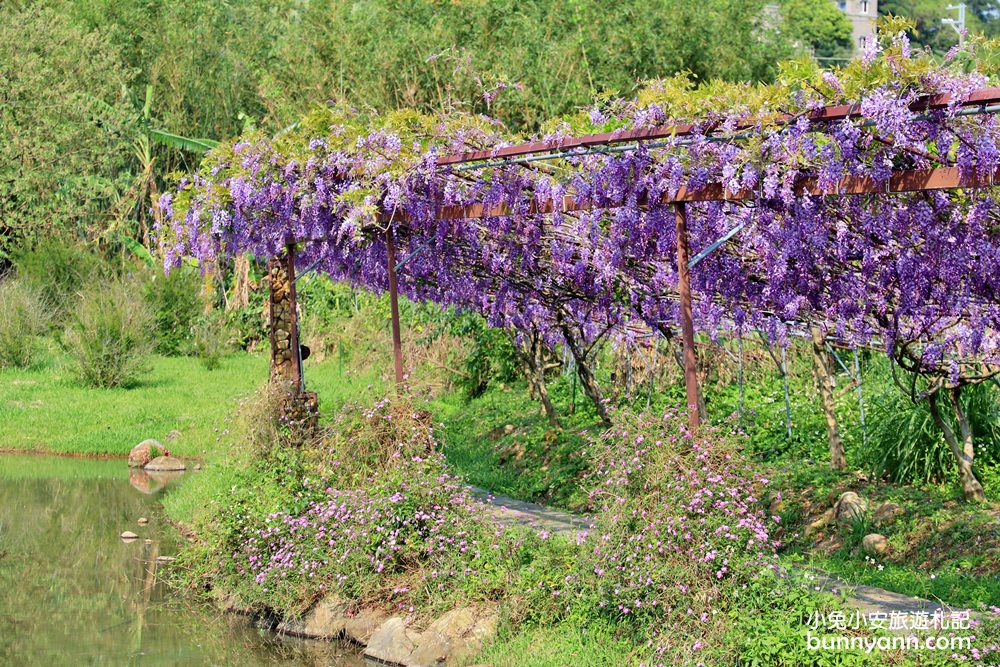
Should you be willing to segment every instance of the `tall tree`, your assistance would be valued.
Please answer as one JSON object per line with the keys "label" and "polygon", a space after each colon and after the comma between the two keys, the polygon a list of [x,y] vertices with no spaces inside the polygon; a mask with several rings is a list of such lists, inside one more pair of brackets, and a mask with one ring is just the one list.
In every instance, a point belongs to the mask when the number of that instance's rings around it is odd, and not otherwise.
{"label": "tall tree", "polygon": [[122,66],[120,53],[97,32],[86,32],[55,11],[33,6],[21,10],[11,7],[0,10],[0,222],[0,257],[39,234],[54,231],[89,236],[97,234],[118,194],[128,186],[131,138],[125,129],[132,109],[127,94],[132,74]]}
{"label": "tall tree", "polygon": [[812,51],[816,56],[824,58],[849,58],[853,49],[851,25],[846,15],[830,0],[785,0],[779,5],[786,34],[795,42]]}

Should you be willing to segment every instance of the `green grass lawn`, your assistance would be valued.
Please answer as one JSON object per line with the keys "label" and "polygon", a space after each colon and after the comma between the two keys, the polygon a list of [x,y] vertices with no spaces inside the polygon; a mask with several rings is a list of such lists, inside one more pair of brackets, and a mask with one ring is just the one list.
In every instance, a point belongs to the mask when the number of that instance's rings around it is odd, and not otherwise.
{"label": "green grass lawn", "polygon": [[[0,370],[0,449],[43,451],[66,453],[125,455],[136,444],[149,437],[165,442],[172,452],[182,456],[203,456],[216,440],[215,431],[237,397],[254,389],[267,377],[267,361],[264,357],[241,354],[226,357],[218,369],[208,372],[197,359],[186,357],[152,357],[149,369],[136,385],[126,388],[104,389],[83,386],[64,368],[57,357],[49,357],[36,368],[27,370]],[[166,442],[166,435],[175,429],[182,435],[174,442]]]}
{"label": "green grass lawn", "polygon": [[[225,417],[232,412],[238,398],[252,392],[268,379],[267,357],[242,353],[226,356],[218,369],[207,371],[197,358],[152,356],[148,370],[133,386],[109,389],[83,386],[65,367],[60,356],[51,352],[31,369],[0,369],[0,449],[97,455],[126,455],[134,445],[149,437],[161,441],[178,456],[206,457],[214,448]],[[345,401],[370,395],[369,385],[380,386],[378,378],[342,371],[336,363],[306,364],[308,388],[319,393],[322,413],[328,414]],[[168,442],[165,437],[174,429],[182,434],[176,441]]]}

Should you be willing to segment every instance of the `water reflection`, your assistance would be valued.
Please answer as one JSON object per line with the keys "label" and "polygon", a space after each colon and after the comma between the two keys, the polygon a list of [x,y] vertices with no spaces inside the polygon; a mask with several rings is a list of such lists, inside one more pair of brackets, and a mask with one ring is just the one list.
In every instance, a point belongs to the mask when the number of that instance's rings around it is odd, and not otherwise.
{"label": "water reflection", "polygon": [[[360,658],[333,644],[278,638],[250,627],[245,619],[175,598],[156,576],[160,562],[176,552],[178,538],[163,519],[156,494],[167,493],[179,480],[157,475],[126,473],[125,462],[0,455],[0,664],[5,665],[316,665],[362,665]],[[137,533],[140,538],[126,543],[118,537],[124,529]],[[138,525],[139,517],[148,517],[147,525]]]}
{"label": "water reflection", "polygon": [[141,492],[148,495],[155,495],[166,487],[170,482],[182,479],[185,473],[180,471],[147,471],[143,469],[131,468],[128,470],[129,482],[132,487]]}

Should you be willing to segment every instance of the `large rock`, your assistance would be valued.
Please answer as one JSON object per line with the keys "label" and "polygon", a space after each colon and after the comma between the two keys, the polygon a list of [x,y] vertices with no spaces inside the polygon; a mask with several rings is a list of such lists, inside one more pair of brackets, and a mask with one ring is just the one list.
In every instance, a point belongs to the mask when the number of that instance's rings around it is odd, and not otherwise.
{"label": "large rock", "polygon": [[865,499],[854,492],[849,491],[842,494],[836,502],[834,506],[834,515],[837,522],[843,525],[849,525],[864,518],[868,510],[868,503]]}
{"label": "large rock", "polygon": [[496,612],[482,613],[470,607],[462,607],[451,610],[435,620],[423,633],[407,627],[406,622],[400,616],[386,619],[371,636],[363,653],[366,657],[384,664],[394,664],[409,667],[435,667],[444,663],[453,664],[466,660],[480,652],[485,642],[495,634],[498,621]]}
{"label": "large rock", "polygon": [[486,641],[495,634],[498,620],[495,612],[482,614],[471,608],[465,607],[451,610],[433,622],[420,637],[410,657],[409,667],[430,667],[445,661],[461,661],[479,653]]}
{"label": "large rock", "polygon": [[166,456],[159,456],[145,464],[144,469],[148,471],[160,471],[164,472],[177,471],[182,471],[186,470],[186,466],[184,462],[174,457]]}
{"label": "large rock", "polygon": [[342,637],[345,633],[346,625],[350,618],[348,614],[350,605],[333,594],[323,599],[300,620],[296,619],[288,619],[278,625],[278,631],[285,634],[309,638],[333,640]]}
{"label": "large rock", "polygon": [[411,666],[410,659],[420,635],[408,630],[403,619],[398,617],[392,617],[385,621],[375,632],[371,637],[364,652],[365,657],[385,663]]}
{"label": "large rock", "polygon": [[865,536],[862,541],[862,549],[870,555],[883,555],[888,549],[888,542],[886,537],[880,534],[873,533]]}
{"label": "large rock", "polygon": [[805,529],[805,533],[806,537],[810,537],[823,531],[834,521],[834,509],[831,508],[807,525]]}
{"label": "large rock", "polygon": [[884,526],[888,526],[892,524],[905,513],[903,508],[896,503],[886,502],[878,506],[873,513],[873,521],[875,525],[880,527]]}
{"label": "large rock", "polygon": [[348,639],[363,645],[367,644],[373,635],[387,619],[387,614],[379,610],[370,608],[362,608],[347,618],[344,623],[344,636]]}
{"label": "large rock", "polygon": [[475,622],[475,611],[469,608],[457,608],[446,613],[441,617],[434,621],[420,637],[408,663],[410,667],[434,666],[444,662],[451,656],[457,642],[463,641],[461,637],[470,630]]}
{"label": "large rock", "polygon": [[417,644],[405,663],[407,667],[435,667],[446,662],[453,651],[453,645],[451,639],[446,636],[423,632],[417,640]]}
{"label": "large rock", "polygon": [[147,439],[132,448],[128,457],[128,467],[141,468],[158,457],[162,457],[167,452],[164,448],[158,441],[151,439]]}

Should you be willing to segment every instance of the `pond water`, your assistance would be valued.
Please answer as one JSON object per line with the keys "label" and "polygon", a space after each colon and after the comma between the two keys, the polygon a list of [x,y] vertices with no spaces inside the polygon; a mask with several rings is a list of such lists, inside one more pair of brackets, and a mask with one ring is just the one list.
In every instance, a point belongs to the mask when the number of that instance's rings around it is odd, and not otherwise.
{"label": "pond water", "polygon": [[[178,548],[179,538],[165,521],[158,499],[181,483],[197,483],[197,473],[187,473],[193,480],[154,478],[141,471],[128,471],[124,460],[94,460],[0,454],[0,665],[108,665],[193,666],[200,665],[359,666],[365,664],[355,650],[335,644],[282,638],[252,627],[244,617],[222,613],[202,603],[182,598],[160,581],[157,570]],[[140,535],[135,541],[123,542],[119,535],[126,530]],[[138,525],[140,516],[148,519],[147,525]]]}

